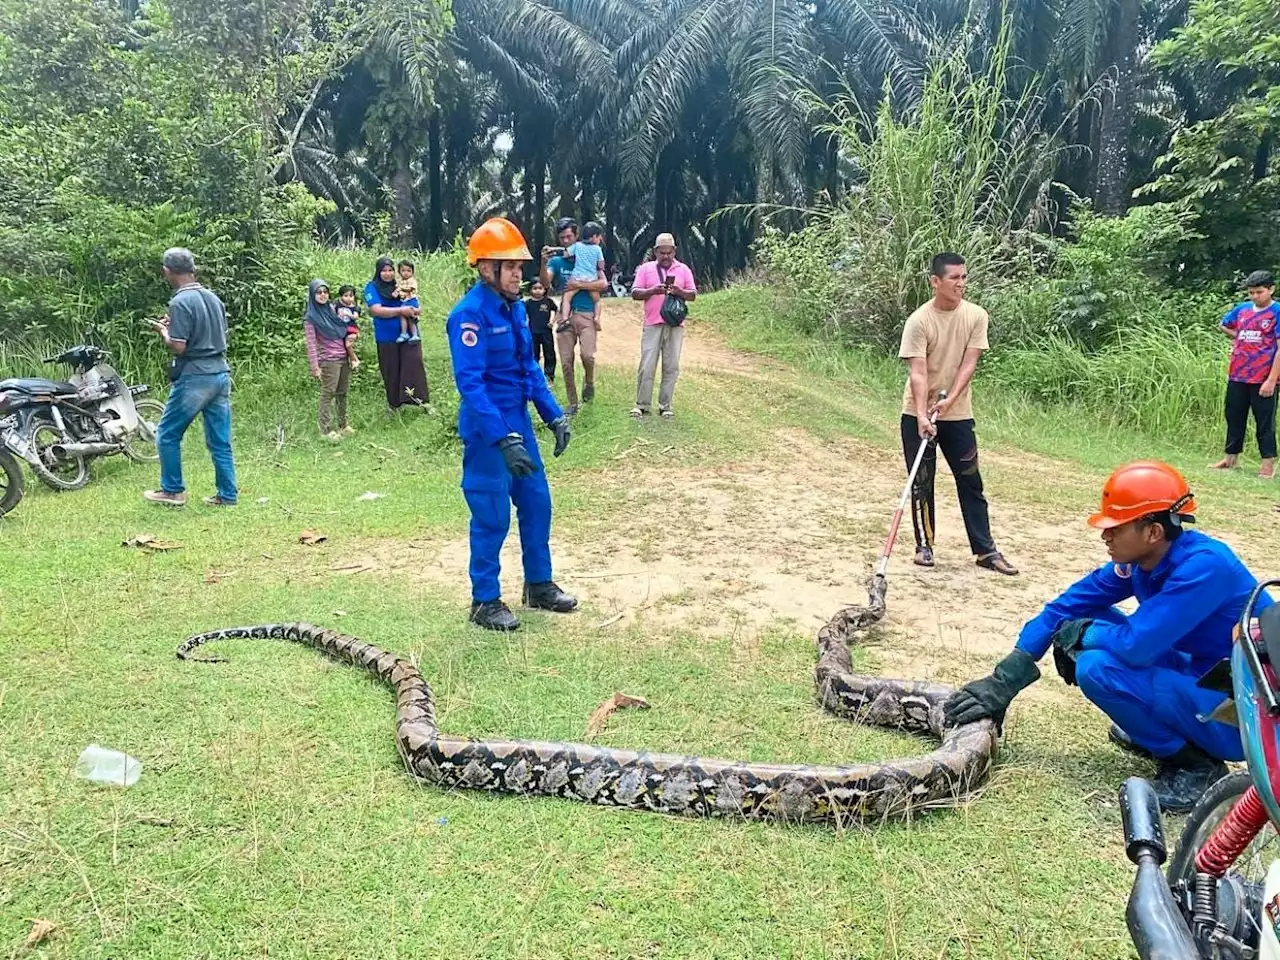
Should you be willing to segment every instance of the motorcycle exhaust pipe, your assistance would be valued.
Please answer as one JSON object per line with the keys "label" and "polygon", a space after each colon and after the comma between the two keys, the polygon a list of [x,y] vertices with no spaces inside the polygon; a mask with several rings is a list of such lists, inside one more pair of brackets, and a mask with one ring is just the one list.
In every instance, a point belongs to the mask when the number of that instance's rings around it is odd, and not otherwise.
{"label": "motorcycle exhaust pipe", "polygon": [[1185,920],[1175,902],[1166,878],[1160,868],[1167,857],[1159,805],[1150,782],[1133,776],[1123,784],[1119,793],[1127,856],[1138,867],[1126,911],[1126,918],[1132,941],[1141,960],[1197,960],[1201,955]]}
{"label": "motorcycle exhaust pipe", "polygon": [[79,443],[57,444],[51,445],[50,451],[57,459],[67,459],[90,456],[98,456],[112,454],[122,449],[119,444],[105,443]]}

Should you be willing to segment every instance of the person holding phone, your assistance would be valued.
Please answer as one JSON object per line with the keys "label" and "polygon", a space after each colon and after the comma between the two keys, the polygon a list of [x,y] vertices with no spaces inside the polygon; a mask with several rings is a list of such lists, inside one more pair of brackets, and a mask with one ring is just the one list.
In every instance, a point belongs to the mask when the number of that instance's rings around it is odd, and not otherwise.
{"label": "person holding phone", "polygon": [[655,260],[642,264],[637,270],[631,293],[632,299],[644,303],[644,322],[638,375],[636,404],[630,415],[640,419],[650,412],[655,378],[659,361],[663,367],[658,399],[660,415],[666,420],[674,417],[673,400],[685,330],[684,320],[673,326],[662,316],[663,304],[668,296],[674,296],[688,303],[696,299],[697,289],[691,268],[676,259],[676,246],[672,233],[662,233],[657,236],[654,247]]}
{"label": "person holding phone", "polygon": [[[592,402],[595,394],[595,361],[598,329],[592,292],[599,294],[607,287],[607,281],[602,277],[591,281],[583,280],[570,299],[568,314],[560,314],[556,328],[556,343],[564,376],[564,383],[569,416],[575,415],[579,408],[579,396],[575,374],[576,354],[580,355],[583,371],[582,402]],[[539,276],[548,292],[557,298],[563,294],[574,268],[574,261],[566,256],[567,250],[578,242],[578,223],[567,216],[557,221],[555,227],[560,246],[542,248]]]}
{"label": "person holding phone", "polygon": [[216,494],[203,500],[209,506],[234,506],[239,496],[231,444],[230,377],[227,359],[227,321],[223,301],[196,280],[194,255],[185,248],[170,248],[162,257],[163,275],[175,292],[164,319],[150,321],[173,356],[170,372],[172,386],[155,434],[162,478],[159,489],[144,491],[146,501],[179,508],[188,502],[182,472],[181,443],[187,429],[197,416],[202,416],[206,443],[214,464]]}

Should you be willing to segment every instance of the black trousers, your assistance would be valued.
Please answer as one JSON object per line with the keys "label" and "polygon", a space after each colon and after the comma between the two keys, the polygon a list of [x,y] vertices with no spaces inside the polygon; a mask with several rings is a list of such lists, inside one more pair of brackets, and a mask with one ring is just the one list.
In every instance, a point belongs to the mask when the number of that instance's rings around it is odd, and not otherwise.
{"label": "black trousers", "polygon": [[540,354],[545,374],[548,381],[554,381],[557,363],[556,358],[555,335],[549,324],[545,330],[531,330],[535,362],[538,362]]}
{"label": "black trousers", "polygon": [[1257,443],[1261,457],[1267,459],[1275,458],[1277,454],[1275,427],[1276,395],[1264,399],[1260,394],[1260,385],[1228,380],[1225,403],[1225,415],[1227,424],[1225,454],[1238,456],[1243,450],[1249,413],[1252,409],[1255,422]]}
{"label": "black trousers", "polygon": [[[989,555],[997,550],[991,534],[988,507],[979,470],[978,452],[974,420],[944,421],[937,423],[937,443],[928,448],[912,489],[912,515],[917,547],[933,545],[936,531],[934,488],[937,449],[941,449],[954,475],[959,502],[972,553],[979,557]],[[904,455],[908,471],[914,462],[921,442],[915,416],[904,414],[900,422]]]}

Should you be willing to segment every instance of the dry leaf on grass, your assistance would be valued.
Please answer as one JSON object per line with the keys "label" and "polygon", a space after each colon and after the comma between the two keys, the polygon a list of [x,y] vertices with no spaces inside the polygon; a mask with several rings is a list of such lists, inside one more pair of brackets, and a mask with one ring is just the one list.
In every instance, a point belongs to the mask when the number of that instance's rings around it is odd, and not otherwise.
{"label": "dry leaf on grass", "polygon": [[57,924],[43,919],[34,919],[32,923],[32,927],[24,943],[24,948],[33,948],[51,937],[57,929]]}
{"label": "dry leaf on grass", "polygon": [[215,584],[220,583],[223,579],[234,575],[237,571],[222,571],[210,570],[204,577],[205,584]]}
{"label": "dry leaf on grass", "polygon": [[585,736],[588,740],[602,731],[610,715],[618,709],[623,708],[633,708],[648,709],[652,706],[644,699],[619,692],[615,692],[612,697],[602,702],[591,714],[586,729]]}
{"label": "dry leaf on grass", "polygon": [[366,562],[357,562],[330,567],[333,572],[354,574],[356,573],[369,572],[377,569],[377,566]]}
{"label": "dry leaf on grass", "polygon": [[178,549],[182,547],[180,543],[158,539],[154,534],[142,533],[122,542],[123,547],[142,548],[155,551],[164,551]]}
{"label": "dry leaf on grass", "polygon": [[327,536],[321,533],[310,530],[304,530],[299,536],[299,542],[305,545],[316,545],[327,541]]}
{"label": "dry leaf on grass", "polygon": [[596,625],[597,630],[606,628],[622,620],[625,615],[625,610],[624,612],[620,612]]}

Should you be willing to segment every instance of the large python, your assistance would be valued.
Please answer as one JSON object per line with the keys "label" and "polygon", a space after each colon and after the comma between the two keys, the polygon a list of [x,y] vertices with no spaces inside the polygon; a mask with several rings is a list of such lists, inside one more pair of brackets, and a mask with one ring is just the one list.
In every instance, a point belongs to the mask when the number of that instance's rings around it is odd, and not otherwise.
{"label": "large python", "polygon": [[224,639],[253,638],[295,641],[375,674],[393,688],[397,699],[396,732],[398,748],[410,773],[438,786],[566,798],[600,805],[681,815],[839,824],[908,815],[917,810],[959,803],[983,782],[993,760],[998,735],[990,720],[944,730],[941,707],[952,689],[939,684],[884,679],[852,673],[849,643],[855,632],[883,613],[853,606],[840,611],[818,634],[815,676],[819,698],[825,709],[861,723],[900,729],[939,738],[940,746],[926,755],[843,767],[749,763],[670,754],[648,753],[571,743],[466,738],[441,732],[437,725],[433,692],[414,664],[351,636],[303,623],[274,624],[224,629],[189,637],[176,650],[184,661],[202,644]]}

